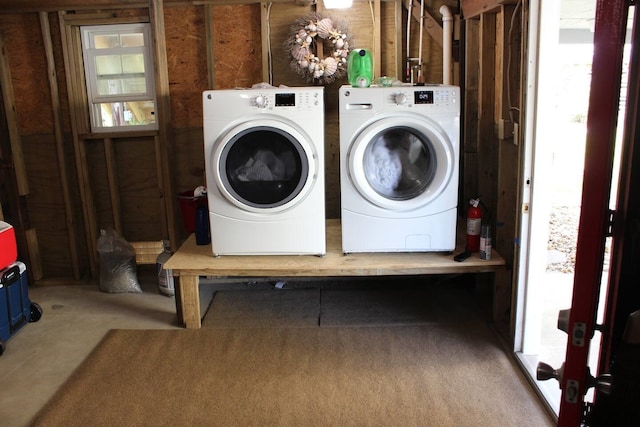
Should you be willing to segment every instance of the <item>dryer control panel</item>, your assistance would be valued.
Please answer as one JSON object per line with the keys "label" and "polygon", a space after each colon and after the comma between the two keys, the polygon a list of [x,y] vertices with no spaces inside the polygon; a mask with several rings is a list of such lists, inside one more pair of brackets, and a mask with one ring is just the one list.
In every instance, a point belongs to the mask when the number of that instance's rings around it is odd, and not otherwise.
{"label": "dryer control panel", "polygon": [[459,108],[459,92],[456,88],[440,86],[428,87],[430,86],[416,86],[405,88],[401,87],[384,89],[388,92],[385,97],[385,103],[390,107],[427,108],[431,111],[446,111]]}

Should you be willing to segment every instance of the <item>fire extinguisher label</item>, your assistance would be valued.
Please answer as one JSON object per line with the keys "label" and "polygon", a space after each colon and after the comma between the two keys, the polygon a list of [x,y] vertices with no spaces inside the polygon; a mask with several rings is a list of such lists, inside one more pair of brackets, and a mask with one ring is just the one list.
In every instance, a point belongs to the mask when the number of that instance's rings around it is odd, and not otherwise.
{"label": "fire extinguisher label", "polygon": [[481,219],[479,218],[468,218],[467,221],[467,232],[466,230],[467,235],[480,235],[481,229]]}

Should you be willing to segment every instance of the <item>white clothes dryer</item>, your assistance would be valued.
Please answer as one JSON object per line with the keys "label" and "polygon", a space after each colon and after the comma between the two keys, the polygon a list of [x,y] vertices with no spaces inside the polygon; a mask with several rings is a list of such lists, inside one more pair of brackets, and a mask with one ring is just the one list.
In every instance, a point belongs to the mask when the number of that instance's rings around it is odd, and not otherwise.
{"label": "white clothes dryer", "polygon": [[322,87],[212,90],[203,92],[203,118],[205,161],[212,248],[214,255],[324,255],[326,251],[325,234],[324,151],[324,95]]}
{"label": "white clothes dryer", "polygon": [[339,93],[342,247],[343,253],[366,252],[422,252],[453,251],[456,241],[460,130],[460,89],[456,86],[412,86],[357,88],[349,86],[340,87]]}

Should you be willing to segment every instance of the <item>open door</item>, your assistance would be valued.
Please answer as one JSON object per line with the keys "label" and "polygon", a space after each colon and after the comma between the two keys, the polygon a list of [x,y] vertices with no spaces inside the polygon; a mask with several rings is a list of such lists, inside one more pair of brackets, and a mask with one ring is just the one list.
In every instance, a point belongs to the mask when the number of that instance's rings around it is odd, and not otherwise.
{"label": "open door", "polygon": [[[629,292],[619,292],[621,236],[633,229],[624,225],[631,217],[625,213],[638,204],[632,195],[640,184],[632,185],[640,170],[637,156],[631,156],[637,108],[638,43],[625,45],[625,39],[637,20],[629,1],[576,0],[542,1],[530,3],[527,115],[525,131],[525,168],[523,172],[521,245],[516,308],[514,350],[526,373],[531,376],[537,389],[552,411],[559,417],[559,425],[579,426],[600,393],[593,388],[599,385],[605,390],[610,384],[608,377],[594,378],[608,371],[615,316],[626,319],[632,307],[625,307],[626,313],[621,315],[616,300],[630,301]],[[575,214],[571,247],[576,255],[569,274],[560,274],[550,266],[554,239],[550,220],[558,210],[558,206],[570,207]],[[580,123],[570,124],[571,133],[557,116],[570,115],[576,110],[580,113]],[[554,96],[558,93],[572,93],[570,104]],[[630,261],[636,282],[640,269],[636,262]],[[625,103],[627,107],[626,127],[622,125]],[[627,246],[639,239],[635,236],[626,239]],[[555,377],[561,384],[544,380]],[[575,22],[580,22],[582,32],[578,31]],[[615,194],[620,176],[620,190]],[[569,68],[574,74],[564,72]]]}
{"label": "open door", "polygon": [[595,402],[587,418],[587,426],[594,427],[614,425],[627,426],[640,426],[640,350],[640,287],[637,282],[640,275],[640,211],[640,201],[637,196],[640,192],[640,50],[640,29],[635,11],[632,41],[633,49],[629,73],[623,150],[621,155],[620,178],[613,230],[614,242],[612,251],[614,256],[610,268],[609,295],[607,299],[605,311],[605,321],[602,326],[603,336],[599,368],[599,372],[610,372],[612,385],[610,394],[597,394]]}
{"label": "open door", "polygon": [[[585,404],[585,395],[591,387],[596,387],[595,400],[600,392],[608,392],[611,388],[611,381],[607,373],[598,373],[594,378],[588,366],[592,338],[596,330],[606,332],[614,314],[609,310],[601,325],[597,325],[597,313],[600,300],[606,237],[613,235],[613,226],[618,216],[617,212],[609,210],[616,133],[623,59],[623,53],[629,4],[628,0],[597,0],[594,33],[594,51],[588,113],[584,175],[576,254],[575,271],[571,307],[559,316],[558,327],[567,333],[567,344],[565,360],[561,367],[554,368],[541,362],[538,367],[537,376],[539,380],[554,378],[558,380],[562,391],[558,421],[558,426],[579,426],[584,424],[590,404]],[[617,293],[615,280],[610,280],[606,295],[613,295]],[[616,253],[612,253],[612,260],[616,259]],[[610,342],[605,336],[604,343]]]}
{"label": "open door", "polygon": [[[564,367],[560,372],[556,371],[551,375],[558,379],[562,392],[558,426],[580,426],[584,412],[584,396],[589,388],[599,383],[604,391],[609,385],[605,378],[595,379],[589,371],[588,366],[590,343],[596,329],[596,324],[606,237],[610,234],[612,214],[609,210],[613,158],[618,114],[619,94],[628,8],[628,0],[598,0],[596,6],[596,18],[594,30],[594,54],[591,87],[587,120],[587,135],[582,203],[579,227],[572,303],[566,326],[568,337]],[[543,379],[550,374],[541,364],[538,378]]]}

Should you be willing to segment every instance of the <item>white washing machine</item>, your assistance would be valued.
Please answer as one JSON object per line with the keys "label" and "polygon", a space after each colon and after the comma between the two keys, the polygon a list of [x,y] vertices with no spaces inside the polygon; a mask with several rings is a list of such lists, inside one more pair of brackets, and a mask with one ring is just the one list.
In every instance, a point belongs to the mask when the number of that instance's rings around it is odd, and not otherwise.
{"label": "white washing machine", "polygon": [[460,108],[460,89],[455,86],[434,85],[360,88],[344,86],[339,89],[342,248],[344,253],[367,252],[426,252],[449,251],[455,250],[459,170]]}
{"label": "white washing machine", "polygon": [[322,87],[212,90],[203,92],[203,117],[205,162],[213,255],[324,255],[326,251],[325,236],[324,152],[324,100]]}

